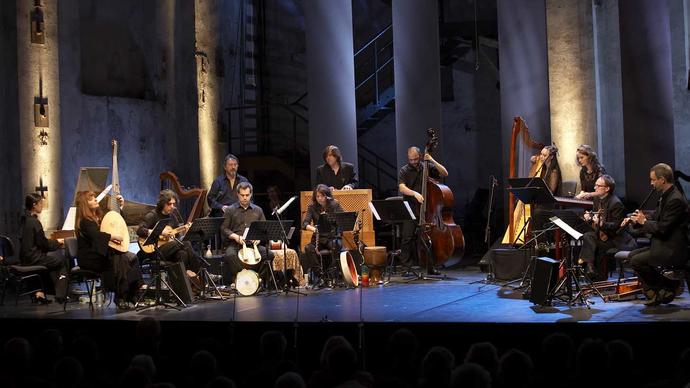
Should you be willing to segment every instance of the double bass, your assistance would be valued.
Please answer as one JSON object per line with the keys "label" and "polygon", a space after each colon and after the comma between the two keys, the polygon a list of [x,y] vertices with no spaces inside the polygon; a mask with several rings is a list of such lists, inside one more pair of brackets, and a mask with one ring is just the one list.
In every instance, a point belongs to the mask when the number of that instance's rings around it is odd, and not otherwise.
{"label": "double bass", "polygon": [[[434,267],[443,265],[456,251],[461,258],[464,253],[464,238],[461,228],[454,222],[452,210],[454,203],[454,196],[449,187],[429,177],[429,170],[428,161],[424,160],[424,155],[432,153],[434,148],[438,145],[438,129],[428,128],[427,133],[428,139],[420,162],[422,166],[422,193],[420,193],[424,199],[423,206],[420,206],[419,222],[420,236],[424,243],[420,245],[419,254],[420,265],[426,266],[431,253],[431,263]],[[426,249],[430,246],[431,250]]]}

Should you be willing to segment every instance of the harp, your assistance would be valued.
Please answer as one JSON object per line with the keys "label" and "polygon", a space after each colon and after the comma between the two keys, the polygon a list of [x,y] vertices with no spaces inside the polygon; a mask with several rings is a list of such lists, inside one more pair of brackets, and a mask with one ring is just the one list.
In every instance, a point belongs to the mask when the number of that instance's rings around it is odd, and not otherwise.
{"label": "harp", "polygon": [[167,171],[160,174],[161,190],[165,189],[169,189],[175,192],[179,198],[178,207],[180,214],[187,215],[187,223],[192,222],[197,218],[204,216],[206,212],[204,207],[206,203],[207,190],[200,188],[187,188],[182,185],[178,177],[172,171]]}
{"label": "harp", "polygon": [[[533,176],[539,168],[539,163],[533,163],[528,173],[524,174],[529,164],[531,156],[543,148],[544,144],[533,140],[530,136],[528,127],[522,117],[516,116],[513,121],[509,159],[509,177],[514,178],[523,175]],[[529,218],[531,209],[529,205],[525,205],[520,201],[516,201],[512,193],[509,196],[509,223],[502,242],[505,244],[513,244],[520,240],[524,243],[526,232],[524,226],[524,220]],[[523,172],[517,170],[521,167],[524,167]]]}

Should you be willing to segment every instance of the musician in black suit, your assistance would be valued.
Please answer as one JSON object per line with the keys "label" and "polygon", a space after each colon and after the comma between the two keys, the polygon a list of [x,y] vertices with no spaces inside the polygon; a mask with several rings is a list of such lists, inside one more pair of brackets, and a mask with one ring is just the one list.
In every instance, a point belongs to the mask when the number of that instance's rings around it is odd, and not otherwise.
{"label": "musician in black suit", "polygon": [[[226,248],[226,252],[223,258],[225,265],[226,279],[234,283],[237,274],[245,267],[252,270],[257,271],[264,281],[267,285],[270,274],[270,266],[262,265],[257,265],[251,266],[242,262],[239,257],[239,253],[245,243],[249,249],[254,250],[250,241],[245,242],[243,235],[245,230],[255,221],[262,221],[266,220],[263,210],[258,206],[252,203],[253,187],[249,182],[240,182],[237,187],[237,192],[238,202],[231,205],[225,214],[225,218],[221,228],[221,232],[223,236]],[[257,247],[262,261],[272,260],[274,254],[264,246],[260,245]]]}
{"label": "musician in black suit", "polygon": [[207,200],[211,210],[210,216],[217,217],[221,217],[228,210],[229,206],[238,201],[237,192],[237,187],[240,182],[248,182],[247,178],[237,173],[239,166],[239,160],[234,154],[227,154],[224,159],[224,174],[217,177],[213,182],[210,188],[207,196]]}
{"label": "musician in black suit", "polygon": [[[407,201],[416,217],[419,217],[420,207],[424,201],[422,194],[422,185],[427,183],[422,181],[423,170],[421,161],[422,155],[421,150],[417,147],[412,146],[407,151],[408,163],[399,169],[398,182],[399,191],[403,196],[404,200]],[[402,266],[409,267],[418,264],[417,250],[417,246],[416,242],[418,237],[415,233],[419,220],[405,222],[402,227],[402,236],[400,262]],[[428,176],[436,179],[448,176],[448,172],[446,168],[434,159],[430,154],[426,153],[424,159],[429,167]],[[432,267],[429,272],[436,272]]]}
{"label": "musician in black suit", "polygon": [[332,190],[351,190],[356,188],[358,183],[357,174],[352,164],[342,161],[342,155],[337,146],[329,145],[324,150],[322,156],[325,163],[317,168],[316,173],[316,184],[323,184],[327,186]]}
{"label": "musician in black suit", "polygon": [[635,232],[639,234],[648,234],[651,238],[651,245],[631,252],[629,258],[632,266],[641,280],[647,296],[651,299],[647,305],[657,305],[663,303],[670,303],[675,297],[675,291],[680,283],[676,280],[667,279],[657,268],[680,268],[685,266],[688,260],[687,253],[688,237],[687,239],[689,217],[687,201],[674,185],[673,171],[669,165],[661,163],[652,167],[650,171],[650,183],[657,192],[661,194],[658,204],[652,216],[648,219],[643,212],[638,209],[628,218],[623,221],[632,223]]}
{"label": "musician in black suit", "polygon": [[177,208],[178,198],[177,194],[171,190],[165,189],[160,192],[158,196],[156,208],[148,212],[143,218],[138,227],[137,232],[138,237],[143,239],[147,238],[158,221],[165,219],[169,220],[167,225],[172,229],[163,232],[160,236],[170,240],[158,248],[158,250],[163,260],[173,262],[181,262],[184,264],[187,276],[194,279],[201,268],[200,261],[193,249],[191,245],[188,241],[182,242],[175,238],[175,229],[181,228],[180,233],[186,232],[186,228],[182,228],[184,222]]}
{"label": "musician in black suit", "polygon": [[615,180],[609,175],[601,175],[594,183],[592,195],[594,213],[585,213],[584,219],[591,223],[594,230],[586,232],[583,237],[582,248],[580,254],[580,261],[588,265],[587,273],[591,280],[603,280],[599,270],[603,255],[608,250],[614,248],[621,250],[631,250],[635,248],[635,241],[626,229],[617,234],[620,224],[625,217],[625,208],[619,198],[614,194],[615,188]]}
{"label": "musician in black suit", "polygon": [[[319,233],[317,242],[315,233],[312,235],[311,242],[304,247],[304,254],[301,258],[301,265],[305,273],[311,271],[311,278],[314,284],[318,283],[317,278],[321,279],[323,275],[322,271],[330,267],[333,259],[331,255],[323,256],[323,267],[317,251],[324,250],[328,250],[338,254],[341,249],[341,243],[334,239],[334,230],[324,233]],[[331,189],[324,184],[319,184],[313,191],[312,198],[312,202],[308,207],[302,223],[302,229],[316,232],[319,219],[322,214],[327,214],[343,212],[341,205],[337,200],[333,199]]]}

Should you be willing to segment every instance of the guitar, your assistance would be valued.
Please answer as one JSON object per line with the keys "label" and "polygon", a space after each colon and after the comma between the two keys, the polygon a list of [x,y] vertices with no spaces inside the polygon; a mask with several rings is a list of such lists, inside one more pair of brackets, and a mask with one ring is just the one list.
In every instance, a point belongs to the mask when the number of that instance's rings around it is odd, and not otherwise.
{"label": "guitar", "polygon": [[141,250],[148,254],[150,254],[154,252],[156,248],[159,248],[169,242],[173,240],[174,237],[168,237],[169,233],[172,232],[172,236],[176,236],[177,234],[185,232],[191,226],[191,222],[178,227],[174,229],[172,227],[168,226],[165,227],[160,235],[159,240],[156,244],[143,245],[146,239],[145,237],[138,237],[138,243]]}
{"label": "guitar", "polygon": [[118,243],[109,240],[108,245],[115,250],[123,253],[128,252],[130,241],[129,230],[125,221],[120,213],[121,209],[117,200],[117,196],[121,195],[119,182],[118,165],[117,160],[118,144],[117,140],[112,140],[112,190],[110,200],[110,210],[102,219],[100,227],[100,231],[112,235],[120,236],[123,240]]}
{"label": "guitar", "polygon": [[238,253],[239,260],[245,264],[250,265],[254,265],[258,264],[261,260],[261,256],[258,247],[259,242],[260,241],[256,240],[251,242],[253,245],[253,249],[248,248],[246,241],[242,241],[242,247]]}

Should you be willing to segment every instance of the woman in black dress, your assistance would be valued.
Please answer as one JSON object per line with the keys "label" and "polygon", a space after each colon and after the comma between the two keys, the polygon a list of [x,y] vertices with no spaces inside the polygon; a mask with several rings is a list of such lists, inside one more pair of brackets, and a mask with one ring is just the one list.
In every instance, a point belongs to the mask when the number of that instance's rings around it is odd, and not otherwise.
{"label": "woman in black dress", "polygon": [[[316,233],[312,235],[312,239],[310,243],[305,246],[301,264],[305,273],[311,270],[311,277],[314,281],[316,277],[322,278],[323,274],[322,271],[330,266],[333,259],[331,255],[323,256],[324,262],[322,263],[317,251],[328,250],[337,254],[340,252],[340,245],[338,241],[333,238],[333,231],[325,233],[318,233],[318,242],[316,238]],[[330,188],[324,184],[319,184],[313,191],[312,198],[312,202],[308,207],[302,223],[302,229],[316,232],[320,214],[326,214],[340,212],[344,212],[339,202],[332,198],[332,193]]]}
{"label": "woman in black dress", "polygon": [[596,153],[591,146],[583,144],[583,145],[578,146],[576,154],[576,161],[579,166],[581,166],[580,175],[580,192],[574,197],[580,199],[592,199],[595,195],[595,183],[597,179],[606,173],[604,166],[599,161]]}
{"label": "woman in black dress", "polygon": [[[83,269],[100,273],[105,288],[114,291],[118,308],[125,309],[130,307],[129,303],[134,303],[136,293],[142,283],[141,273],[138,267],[136,255],[130,252],[122,253],[111,248],[107,245],[111,241],[120,243],[124,236],[111,235],[100,231],[100,224],[103,216],[94,192],[87,191],[77,193],[75,231],[78,243],[78,256],[79,266]],[[120,204],[124,206],[124,201],[119,197]]]}

